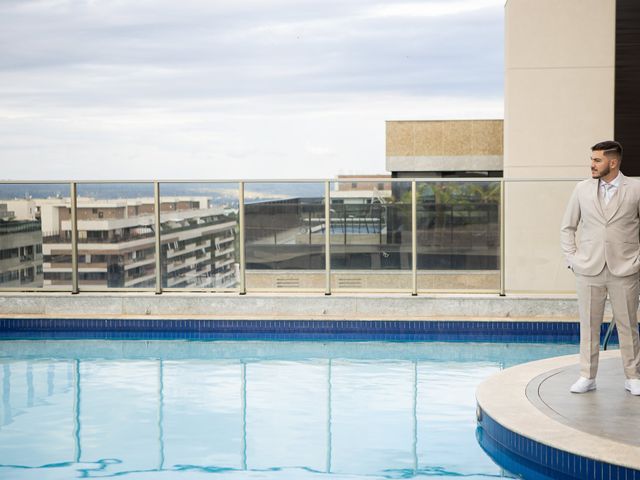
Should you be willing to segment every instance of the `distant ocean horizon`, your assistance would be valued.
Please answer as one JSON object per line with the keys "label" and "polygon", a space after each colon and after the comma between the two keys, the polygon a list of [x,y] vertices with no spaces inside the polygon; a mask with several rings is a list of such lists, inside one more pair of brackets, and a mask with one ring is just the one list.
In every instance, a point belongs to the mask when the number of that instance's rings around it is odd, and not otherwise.
{"label": "distant ocean horizon", "polygon": [[[245,198],[254,200],[280,198],[313,197],[321,197],[324,193],[324,182],[312,183],[278,183],[252,182],[245,184]],[[238,184],[234,182],[226,183],[160,183],[160,196],[203,196],[211,198],[216,203],[226,203],[233,200],[237,203]],[[86,183],[78,182],[78,196],[108,199],[153,197],[153,183],[122,183],[104,184]],[[32,198],[62,198],[71,196],[69,183],[31,184],[0,183],[0,199],[6,200]]]}

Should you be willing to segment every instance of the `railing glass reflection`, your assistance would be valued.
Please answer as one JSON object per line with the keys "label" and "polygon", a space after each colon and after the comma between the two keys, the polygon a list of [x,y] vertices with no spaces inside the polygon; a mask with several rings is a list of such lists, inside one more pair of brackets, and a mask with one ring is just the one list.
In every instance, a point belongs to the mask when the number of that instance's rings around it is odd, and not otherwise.
{"label": "railing glass reflection", "polygon": [[[74,211],[70,191],[74,184],[0,183],[0,290],[70,289],[76,277],[81,291],[106,291],[114,289],[196,290],[245,291],[369,291],[426,292],[430,291],[501,292],[506,271],[501,264],[501,180],[401,180],[385,178],[379,181],[353,179],[330,182],[277,181],[265,182],[129,182],[77,183],[77,207]],[[529,191],[526,182],[517,182],[508,190],[516,203]],[[77,220],[77,272],[73,263],[73,211]],[[559,181],[558,188],[568,188]]]}
{"label": "railing glass reflection", "polygon": [[350,181],[348,182],[333,182],[331,190],[331,253],[332,289],[341,290],[361,290],[410,291],[412,278],[411,243],[411,182],[399,181],[394,182],[386,181],[378,182]]}
{"label": "railing glass reflection", "polygon": [[17,289],[26,290],[43,288],[49,290],[70,290],[72,278],[71,267],[70,196],[70,184],[0,184],[0,289]]}
{"label": "railing glass reflection", "polygon": [[245,183],[245,230],[246,276],[247,290],[296,290],[319,291],[324,288],[325,250],[324,183],[253,183]]}
{"label": "railing glass reflection", "polygon": [[154,288],[156,271],[155,264],[155,205],[152,183],[78,183],[77,190],[78,270],[79,288],[85,290],[126,289]]}
{"label": "railing glass reflection", "polygon": [[160,183],[161,258],[162,288],[235,290],[238,286],[239,270],[238,214],[239,196],[239,188],[237,183]]}
{"label": "railing glass reflection", "polygon": [[417,183],[417,252],[418,290],[453,291],[457,290],[500,291],[500,181],[484,181],[446,182],[431,181]]}

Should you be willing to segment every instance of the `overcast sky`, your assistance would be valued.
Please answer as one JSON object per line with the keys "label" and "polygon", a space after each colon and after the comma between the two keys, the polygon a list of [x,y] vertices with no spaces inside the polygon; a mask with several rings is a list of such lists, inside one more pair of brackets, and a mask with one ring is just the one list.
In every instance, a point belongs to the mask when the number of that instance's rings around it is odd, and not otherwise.
{"label": "overcast sky", "polygon": [[367,0],[0,0],[0,179],[30,179],[312,178],[385,172],[385,120],[416,119],[503,118],[503,0],[425,0],[412,2]]}

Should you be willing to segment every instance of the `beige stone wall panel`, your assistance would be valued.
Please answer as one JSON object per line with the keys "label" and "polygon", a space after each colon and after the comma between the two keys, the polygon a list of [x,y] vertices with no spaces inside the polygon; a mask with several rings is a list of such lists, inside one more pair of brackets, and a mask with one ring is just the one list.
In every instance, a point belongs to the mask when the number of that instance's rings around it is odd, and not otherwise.
{"label": "beige stone wall panel", "polygon": [[444,139],[445,133],[445,126],[444,122],[438,121],[426,121],[418,122],[410,122],[413,126],[413,148],[410,155],[414,156],[427,155],[445,155]]}
{"label": "beige stone wall panel", "polygon": [[615,47],[615,0],[508,0],[505,6],[505,65],[509,68],[556,68],[598,66],[613,66]]}
{"label": "beige stone wall panel", "polygon": [[[615,30],[615,0],[509,0],[505,7],[505,113],[504,136],[504,179],[537,179],[585,178],[589,176],[589,147],[599,141],[613,137],[614,128]],[[564,264],[559,245],[559,226],[566,204],[576,182],[506,182],[505,218],[506,292],[575,292],[574,277]]]}
{"label": "beige stone wall panel", "polygon": [[473,155],[490,155],[503,156],[503,128],[504,122],[501,120],[494,121],[476,121],[472,122],[471,149]]}
{"label": "beige stone wall panel", "polygon": [[575,281],[572,273],[567,267],[560,251],[560,226],[565,207],[577,182],[533,182],[507,182],[505,186],[505,217],[507,228],[505,232],[506,260],[505,278],[507,293],[546,293],[550,292],[563,293],[575,293]]}
{"label": "beige stone wall panel", "polygon": [[449,120],[445,121],[387,121],[387,157],[398,157],[435,156],[439,157],[481,155],[502,155],[503,125],[502,120]]}
{"label": "beige stone wall panel", "polygon": [[595,143],[613,137],[614,111],[613,94],[615,73],[613,68],[592,68],[588,69],[516,70],[508,72],[507,100],[506,104],[507,120],[505,127],[505,178],[524,178],[525,170],[516,170],[527,166],[529,174],[534,177],[557,178],[567,174],[556,169],[570,169],[564,171],[579,172],[579,176],[587,176],[589,172],[589,147]]}
{"label": "beige stone wall panel", "polygon": [[444,154],[453,156],[462,155],[472,155],[472,122],[447,122],[443,128],[443,150]]}
{"label": "beige stone wall panel", "polygon": [[386,131],[386,155],[412,155],[414,147],[413,142],[413,127],[411,122],[387,122]]}

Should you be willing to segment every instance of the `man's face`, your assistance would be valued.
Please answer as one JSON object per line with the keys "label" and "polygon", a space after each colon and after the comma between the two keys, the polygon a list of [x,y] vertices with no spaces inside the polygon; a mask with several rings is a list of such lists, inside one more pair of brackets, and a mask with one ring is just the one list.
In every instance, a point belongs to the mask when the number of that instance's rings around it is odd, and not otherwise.
{"label": "man's face", "polygon": [[599,179],[608,175],[611,170],[610,159],[604,155],[604,150],[598,150],[592,151],[591,158],[591,170],[592,178]]}

